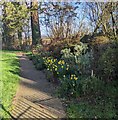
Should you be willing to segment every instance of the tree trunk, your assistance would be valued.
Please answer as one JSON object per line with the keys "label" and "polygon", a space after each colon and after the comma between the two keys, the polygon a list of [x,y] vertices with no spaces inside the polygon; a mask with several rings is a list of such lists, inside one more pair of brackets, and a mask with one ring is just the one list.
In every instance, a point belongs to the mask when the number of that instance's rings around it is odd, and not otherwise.
{"label": "tree trunk", "polygon": [[39,23],[38,9],[38,1],[37,0],[33,0],[35,1],[31,2],[31,6],[32,10],[31,15],[31,21],[32,35],[32,45],[35,46],[36,46],[36,45],[41,43],[41,35]]}
{"label": "tree trunk", "polygon": [[20,48],[22,48],[22,32],[20,31],[18,31],[18,37],[20,45]]}

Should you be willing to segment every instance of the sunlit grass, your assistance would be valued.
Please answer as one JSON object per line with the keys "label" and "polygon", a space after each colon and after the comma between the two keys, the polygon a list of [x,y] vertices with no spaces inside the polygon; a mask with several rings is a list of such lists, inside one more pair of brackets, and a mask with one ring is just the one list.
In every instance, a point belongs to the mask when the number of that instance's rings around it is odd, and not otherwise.
{"label": "sunlit grass", "polygon": [[[2,57],[0,57],[0,63],[2,66],[2,76],[0,81],[1,85],[0,83],[1,90],[0,88],[1,92],[0,90],[1,93],[0,98],[2,104],[8,112],[9,111],[11,110],[11,105],[14,94],[15,95],[17,87],[18,87],[19,77],[19,62],[17,57],[16,56],[15,52],[7,52],[9,51],[5,52],[6,51],[2,52],[0,50],[0,54],[2,54]],[[3,110],[2,109],[1,113],[4,118],[5,118],[9,117],[7,113]]]}

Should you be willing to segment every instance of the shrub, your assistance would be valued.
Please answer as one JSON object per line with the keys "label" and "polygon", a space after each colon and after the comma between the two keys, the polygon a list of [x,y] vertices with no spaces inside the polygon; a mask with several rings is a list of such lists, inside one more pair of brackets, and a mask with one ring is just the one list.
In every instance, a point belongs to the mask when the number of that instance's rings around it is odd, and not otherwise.
{"label": "shrub", "polygon": [[43,57],[39,54],[28,54],[29,59],[32,60],[37,70],[42,70],[46,68],[45,64],[44,63]]}
{"label": "shrub", "polygon": [[94,104],[90,104],[87,102],[80,102],[77,104],[76,102],[74,105],[74,103],[70,105],[69,106],[67,110],[67,116],[70,118],[78,118],[76,119],[83,118],[83,119],[88,118],[88,119],[91,118],[96,119],[100,118],[109,119],[117,118],[117,115],[115,109],[113,108],[113,104],[109,102],[106,102],[104,105],[99,103],[95,105]]}
{"label": "shrub", "polygon": [[88,73],[86,74],[90,73],[88,72],[91,66],[90,65],[91,53],[89,52],[87,52],[87,47],[88,49],[87,45],[80,42],[80,44],[79,45],[75,45],[73,49],[73,53],[70,48],[68,48],[61,50],[62,58],[63,59],[70,65],[77,66],[78,66],[80,71],[82,71],[80,72],[84,74]]}
{"label": "shrub", "polygon": [[36,50],[39,54],[43,48],[43,46],[39,44],[38,44],[35,49],[36,49]]}
{"label": "shrub", "polygon": [[83,44],[81,41],[79,45],[75,45],[74,50],[74,55],[78,56],[82,54],[85,54],[87,49],[88,49],[87,44]]}
{"label": "shrub", "polygon": [[117,62],[116,56],[118,56],[118,49],[117,45],[118,45],[117,43],[115,44],[112,43],[112,44],[108,46],[108,47],[101,56],[99,60],[99,66],[98,64],[99,73],[103,73],[98,75],[102,76],[100,77],[104,77],[102,78],[106,80],[104,81],[108,81],[106,82],[117,79],[118,75],[117,77],[118,67],[117,68],[118,62],[118,60]]}
{"label": "shrub", "polygon": [[[65,93],[68,91],[69,92],[69,89],[71,87],[72,88],[72,86],[70,86],[70,87],[68,85],[72,85],[72,84],[70,84],[70,82],[68,82],[71,79],[68,77],[71,76],[72,74],[76,76],[80,75],[80,70],[79,70],[79,66],[76,64],[73,65],[73,64],[70,64],[70,65],[67,62],[65,62],[65,60],[61,59],[61,60],[54,59],[53,57],[44,58],[44,62],[47,68],[47,70],[53,73],[53,77],[58,78],[61,81],[61,85],[63,86],[62,88],[67,89],[67,91],[66,90],[64,90],[65,91]],[[66,76],[65,78],[63,76]],[[64,86],[67,86],[67,87],[64,87]],[[67,81],[67,83],[65,81]],[[69,87],[68,89],[67,87]],[[75,94],[74,92],[73,94]],[[63,81],[63,82],[62,81]],[[64,85],[65,84],[65,85]],[[66,84],[67,84],[67,85]]]}
{"label": "shrub", "polygon": [[61,50],[62,58],[68,58],[68,59],[72,57],[74,57],[73,53],[71,53],[71,49],[70,48],[66,48]]}
{"label": "shrub", "polygon": [[74,57],[75,56],[79,56],[85,54],[88,48],[87,45],[88,44],[84,44],[80,42],[80,44],[77,44],[72,47],[74,48],[66,48],[61,50],[62,58],[64,58],[69,59]]}
{"label": "shrub", "polygon": [[82,55],[76,56],[75,57],[76,64],[78,64],[79,68],[81,72],[81,73],[85,75],[86,74],[90,74],[91,62],[91,53],[89,52],[86,53]]}
{"label": "shrub", "polygon": [[34,65],[36,65],[38,63],[39,55],[37,54],[34,55],[33,53],[32,60]]}
{"label": "shrub", "polygon": [[42,57],[50,57],[51,56],[51,52],[48,51],[44,52],[46,51],[41,51],[40,54]]}
{"label": "shrub", "polygon": [[90,76],[92,77],[88,77],[83,79],[82,78],[80,82],[81,86],[82,90],[81,88],[82,92],[81,91],[82,95],[86,96],[89,95],[94,95],[95,96],[100,95],[104,93],[104,82],[96,77],[94,76]]}
{"label": "shrub", "polygon": [[49,71],[46,70],[46,72],[45,70],[46,78],[50,83],[53,79],[53,73]]}
{"label": "shrub", "polygon": [[41,57],[37,59],[37,61],[36,65],[35,65],[38,70],[42,70],[46,68],[45,64],[44,63],[43,57],[39,56]]}
{"label": "shrub", "polygon": [[79,67],[76,65],[70,65],[62,59],[60,60],[55,59],[51,57],[47,57],[49,58],[44,58],[45,63],[47,67],[47,70],[51,72],[53,72],[54,75],[59,78],[63,77],[63,75],[67,75],[74,74],[78,75],[79,73]]}
{"label": "shrub", "polygon": [[79,96],[79,90],[78,92],[79,88],[79,77],[74,74],[69,75],[67,76],[68,75],[63,75],[63,78],[60,78],[61,84],[60,83],[59,93],[61,97],[69,98],[73,98],[74,97],[75,98]]}

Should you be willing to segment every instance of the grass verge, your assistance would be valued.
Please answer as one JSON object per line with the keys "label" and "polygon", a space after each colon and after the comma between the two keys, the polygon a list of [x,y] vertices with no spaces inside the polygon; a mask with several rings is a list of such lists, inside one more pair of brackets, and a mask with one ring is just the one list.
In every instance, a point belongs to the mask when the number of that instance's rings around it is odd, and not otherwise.
{"label": "grass verge", "polygon": [[[5,51],[7,52],[3,51],[4,52],[0,51],[0,54],[2,54],[2,57],[0,57],[0,63],[2,67],[1,66],[2,76],[0,82],[1,91],[0,100],[2,104],[7,111],[10,111],[12,109],[11,105],[13,97],[16,93],[16,90],[18,86],[19,80],[19,61],[15,53],[16,52],[10,51],[12,52]],[[2,109],[0,112],[1,116],[4,118],[9,118],[10,116]]]}

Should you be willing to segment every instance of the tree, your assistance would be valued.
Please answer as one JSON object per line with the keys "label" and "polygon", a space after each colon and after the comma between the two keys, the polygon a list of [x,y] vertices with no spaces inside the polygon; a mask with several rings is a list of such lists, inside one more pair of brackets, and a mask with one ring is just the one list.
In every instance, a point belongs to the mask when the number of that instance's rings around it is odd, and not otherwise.
{"label": "tree", "polygon": [[18,35],[19,40],[21,40],[22,36],[22,27],[26,25],[27,25],[27,20],[29,16],[29,14],[28,16],[29,11],[26,6],[25,4],[21,4],[17,2],[4,2],[3,5],[3,11],[2,9],[3,18],[2,23],[3,21],[3,40],[7,48],[10,48],[8,47],[12,48],[12,44],[14,43],[14,37],[17,33]]}
{"label": "tree", "polygon": [[94,29],[93,30],[93,35],[97,33],[97,32],[101,32],[105,35],[109,37],[113,35],[114,35],[115,38],[116,36],[116,30],[117,32],[116,23],[116,16],[117,14],[116,3],[108,2],[102,3],[104,2],[96,2],[92,3],[87,3],[85,4],[85,8],[87,16],[89,19],[91,24]]}
{"label": "tree", "polygon": [[[59,41],[66,39],[71,39],[74,37],[72,36],[77,36],[79,29],[83,26],[82,24],[82,20],[81,22],[79,18],[78,20],[77,11],[75,11],[79,8],[79,4],[81,3],[75,4],[74,4],[63,2],[50,2],[48,3],[44,3],[42,6],[42,14],[44,19],[42,20],[42,24],[45,25],[48,35],[48,36],[53,42],[58,40]],[[78,21],[80,22],[77,22]]]}

